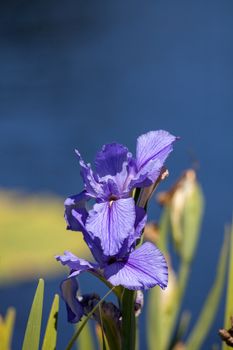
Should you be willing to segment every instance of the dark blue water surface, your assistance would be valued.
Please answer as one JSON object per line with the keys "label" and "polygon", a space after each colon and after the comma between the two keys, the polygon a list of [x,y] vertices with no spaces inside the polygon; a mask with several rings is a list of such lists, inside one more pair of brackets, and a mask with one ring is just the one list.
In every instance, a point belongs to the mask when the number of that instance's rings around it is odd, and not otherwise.
{"label": "dark blue water surface", "polygon": [[[192,272],[192,282],[185,300],[185,308],[192,308],[194,321],[214,276],[218,253],[223,237],[224,223],[231,221],[233,164],[232,160],[233,98],[233,0],[186,1],[182,0],[121,0],[117,1],[73,0],[66,2],[60,0],[22,1],[11,0],[0,4],[0,154],[1,160],[0,185],[4,188],[25,190],[31,192],[49,192],[65,196],[79,191],[81,184],[78,164],[73,151],[77,146],[88,161],[92,160],[96,151],[103,143],[117,141],[125,144],[134,152],[137,136],[146,131],[162,128],[182,137],[168,162],[170,177],[163,186],[167,187],[179,176],[180,172],[198,161],[200,165],[198,176],[202,184],[206,200],[205,218],[195,266]],[[18,315],[26,319],[20,297],[26,297],[29,308],[35,284],[9,288],[2,292],[1,305],[15,304],[19,310]],[[223,316],[219,317],[207,340],[208,346],[217,340],[215,331],[221,324]],[[49,282],[49,288],[54,289],[54,284]],[[15,350],[19,348],[15,339]],[[219,315],[223,312],[223,303]]]}

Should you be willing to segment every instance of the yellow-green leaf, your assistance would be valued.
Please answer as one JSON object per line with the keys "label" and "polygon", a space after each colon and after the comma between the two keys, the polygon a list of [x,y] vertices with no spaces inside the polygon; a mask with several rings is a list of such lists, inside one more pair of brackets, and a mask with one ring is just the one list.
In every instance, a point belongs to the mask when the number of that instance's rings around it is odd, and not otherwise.
{"label": "yellow-green leaf", "polygon": [[48,320],[44,338],[42,348],[42,350],[52,350],[56,349],[57,333],[57,323],[58,319],[59,303],[59,296],[56,294],[54,298],[50,313]]}
{"label": "yellow-green leaf", "polygon": [[43,279],[40,279],[38,285],[34,298],[29,317],[25,334],[24,339],[22,350],[38,350],[39,347],[40,337],[41,322],[43,305],[44,287],[44,283]]}
{"label": "yellow-green leaf", "polygon": [[217,267],[217,272],[215,280],[211,290],[206,300],[201,313],[197,322],[191,334],[188,339],[186,346],[186,350],[194,350],[201,349],[202,344],[207,334],[214,319],[220,299],[224,284],[225,276],[226,272],[228,252],[229,240],[229,236],[225,235],[224,243],[223,244]]}

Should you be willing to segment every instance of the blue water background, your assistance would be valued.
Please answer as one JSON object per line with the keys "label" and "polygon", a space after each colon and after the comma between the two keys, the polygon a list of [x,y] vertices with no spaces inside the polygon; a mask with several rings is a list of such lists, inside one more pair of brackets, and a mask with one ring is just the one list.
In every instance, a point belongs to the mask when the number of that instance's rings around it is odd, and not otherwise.
{"label": "blue water background", "polygon": [[[206,200],[205,216],[195,264],[191,276],[192,282],[189,286],[184,304],[184,308],[191,308],[193,313],[192,324],[214,277],[218,253],[222,242],[225,222],[231,222],[233,164],[232,160],[233,98],[233,0],[159,1],[126,0],[112,1],[79,0],[66,2],[62,1],[43,0],[39,2],[11,0],[0,4],[0,156],[1,160],[0,187],[38,193],[45,192],[58,194],[63,197],[78,192],[81,187],[78,164],[74,152],[76,146],[88,161],[92,160],[96,151],[106,142],[117,141],[127,145],[133,153],[137,136],[146,131],[162,128],[182,137],[167,163],[171,176],[161,188],[168,188],[185,168],[199,164],[198,176],[203,188]],[[23,317],[22,297],[29,308],[35,285],[28,284],[1,290],[1,307],[3,311],[9,305],[16,305]],[[204,348],[208,348],[218,340],[215,330],[222,325],[223,301],[217,319]],[[154,205],[150,218],[159,217],[159,209]],[[50,291],[56,292],[57,282],[49,282]],[[14,349],[19,349],[19,340],[14,338]]]}

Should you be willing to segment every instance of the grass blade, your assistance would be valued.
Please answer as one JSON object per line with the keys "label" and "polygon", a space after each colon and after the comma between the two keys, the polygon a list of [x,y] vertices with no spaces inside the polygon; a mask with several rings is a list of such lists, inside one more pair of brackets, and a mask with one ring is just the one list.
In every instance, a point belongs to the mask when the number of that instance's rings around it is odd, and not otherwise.
{"label": "grass blade", "polygon": [[[228,278],[227,295],[226,299],[225,318],[224,328],[227,329],[231,329],[230,316],[233,316],[233,224],[231,225],[230,234],[230,252],[229,263]],[[229,349],[227,348],[229,347],[225,344],[227,343],[223,343],[222,349],[225,350]]]}
{"label": "grass blade", "polygon": [[42,350],[55,350],[56,348],[57,334],[57,325],[59,306],[59,296],[56,294],[54,298],[50,313],[48,320],[44,338],[42,348]]}
{"label": "grass blade", "polygon": [[204,306],[197,322],[186,344],[186,350],[195,350],[200,349],[205,338],[207,334],[215,316],[221,295],[224,284],[225,276],[226,272],[228,252],[229,240],[229,236],[225,235],[224,241],[218,263],[217,272],[215,280],[211,290],[205,302]]}
{"label": "grass blade", "polygon": [[42,316],[43,303],[44,289],[44,280],[40,278],[38,285],[34,298],[29,317],[25,334],[24,339],[22,350],[38,350],[39,347],[40,337],[41,322]]}

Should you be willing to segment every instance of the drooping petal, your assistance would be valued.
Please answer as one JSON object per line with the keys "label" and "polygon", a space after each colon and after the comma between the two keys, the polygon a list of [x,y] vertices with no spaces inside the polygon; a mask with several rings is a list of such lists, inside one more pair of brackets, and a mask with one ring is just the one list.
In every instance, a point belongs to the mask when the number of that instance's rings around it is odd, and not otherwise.
{"label": "drooping petal", "polygon": [[130,153],[129,153],[127,148],[120,144],[115,143],[109,144],[103,146],[102,151],[98,152],[95,160],[95,165],[97,173],[99,177],[103,177],[107,175],[114,176],[122,171],[123,163],[128,161],[128,158],[132,157]]}
{"label": "drooping petal", "polygon": [[68,266],[72,271],[72,277],[81,273],[82,272],[95,268],[98,265],[89,262],[83,259],[79,258],[70,252],[66,251],[65,253],[64,251],[64,255],[60,255],[56,256],[56,260],[61,262],[64,265]]}
{"label": "drooping petal", "polygon": [[151,288],[157,285],[164,289],[167,285],[168,279],[168,270],[166,261],[163,255],[158,248],[151,243],[147,242],[142,245],[142,246],[131,253],[126,261],[119,261],[107,266],[104,271],[105,278],[111,283],[116,286],[121,285],[126,288],[134,290]]}
{"label": "drooping petal", "polygon": [[72,323],[76,323],[79,322],[84,314],[84,310],[82,305],[78,300],[76,296],[78,289],[78,284],[75,278],[68,278],[62,282],[60,287],[61,289],[61,295],[66,304],[68,322]]}
{"label": "drooping petal", "polygon": [[151,131],[147,133],[140,136],[137,141],[136,159],[137,167],[138,172],[131,186],[148,186],[152,183],[156,181],[160,174],[163,165],[166,159],[170,153],[173,149],[173,143],[178,138],[163,130],[158,131]]}
{"label": "drooping petal", "polygon": [[133,198],[127,198],[109,202],[99,203],[94,205],[94,209],[90,211],[86,223],[86,229],[95,237],[99,238],[102,246],[103,252],[106,256],[112,256],[116,255],[119,251],[124,241],[127,237],[133,230],[136,216],[135,211],[135,206]]}
{"label": "drooping petal", "polygon": [[[84,224],[88,215],[88,213],[85,207],[85,204],[89,197],[86,192],[87,191],[84,191],[79,194],[67,198],[64,203],[65,207],[65,212],[64,216],[67,223],[67,229],[75,231],[82,231],[82,227]],[[77,217],[74,216],[72,212],[74,209],[77,214]]]}

